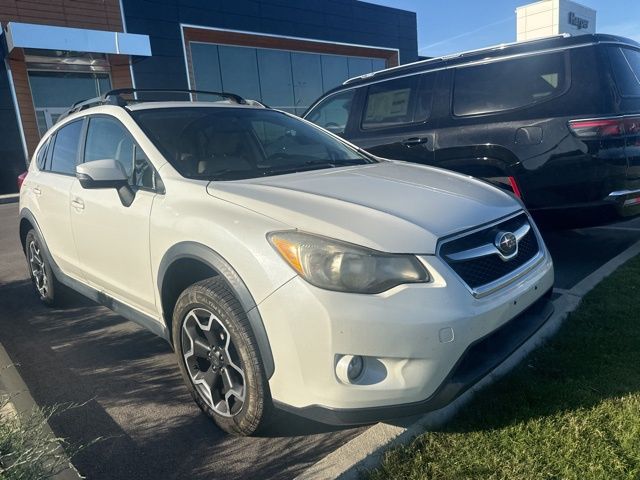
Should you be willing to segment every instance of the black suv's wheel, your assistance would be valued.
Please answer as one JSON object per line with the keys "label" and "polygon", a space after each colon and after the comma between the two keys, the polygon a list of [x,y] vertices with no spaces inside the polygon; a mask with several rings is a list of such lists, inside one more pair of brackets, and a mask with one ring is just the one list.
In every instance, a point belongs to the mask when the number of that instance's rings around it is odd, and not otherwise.
{"label": "black suv's wheel", "polygon": [[202,410],[215,421],[218,426],[229,433],[240,435],[252,435],[265,423],[272,407],[268,384],[260,359],[256,342],[246,316],[239,302],[222,278],[214,277],[199,282],[187,288],[179,297],[173,313],[172,336],[182,375],[193,397]]}
{"label": "black suv's wheel", "polygon": [[63,287],[58,281],[43,251],[41,242],[34,229],[31,229],[27,234],[25,244],[25,253],[28,264],[30,276],[37,294],[42,302],[49,306],[59,305],[62,294]]}

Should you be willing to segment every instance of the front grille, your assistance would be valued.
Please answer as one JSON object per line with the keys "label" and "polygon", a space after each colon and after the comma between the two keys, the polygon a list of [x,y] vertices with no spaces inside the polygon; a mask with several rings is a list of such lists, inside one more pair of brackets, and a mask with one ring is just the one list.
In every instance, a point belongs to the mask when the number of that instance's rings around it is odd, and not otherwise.
{"label": "front grille", "polygon": [[[540,249],[537,238],[526,214],[523,213],[512,218],[481,230],[443,243],[439,251],[440,255],[470,288],[475,289],[496,281],[510,274],[536,256]],[[516,232],[520,229],[525,230],[528,225],[528,231],[518,240],[518,253],[506,261],[494,246],[495,240],[499,232]],[[475,257],[462,260],[454,260],[448,257],[465,252],[475,250],[483,247],[487,248],[485,254],[478,253]]]}

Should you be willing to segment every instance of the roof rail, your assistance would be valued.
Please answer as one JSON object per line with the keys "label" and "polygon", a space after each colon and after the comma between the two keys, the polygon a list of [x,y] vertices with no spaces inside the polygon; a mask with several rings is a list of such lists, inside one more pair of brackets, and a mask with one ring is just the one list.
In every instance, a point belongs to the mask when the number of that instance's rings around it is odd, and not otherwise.
{"label": "roof rail", "polygon": [[254,104],[254,101],[248,101],[236,94],[224,92],[182,89],[148,89],[122,88],[120,89],[113,89],[106,92],[101,96],[74,103],[69,110],[60,116],[58,121],[72,114],[94,106],[105,105],[114,105],[123,107],[138,100],[129,101],[122,98],[122,95],[133,95],[149,93],[170,93],[189,94],[191,100],[193,94],[198,94],[215,95],[225,99],[231,100],[238,104]]}
{"label": "roof rail", "polygon": [[567,33],[563,33],[530,40],[505,43],[464,51],[426,59],[404,64],[389,68],[368,73],[345,80],[342,85],[347,85],[359,80],[370,78],[391,71],[419,65],[425,65],[434,62],[446,60],[484,51],[493,51],[520,44],[541,42],[553,38],[569,38],[571,35]]}

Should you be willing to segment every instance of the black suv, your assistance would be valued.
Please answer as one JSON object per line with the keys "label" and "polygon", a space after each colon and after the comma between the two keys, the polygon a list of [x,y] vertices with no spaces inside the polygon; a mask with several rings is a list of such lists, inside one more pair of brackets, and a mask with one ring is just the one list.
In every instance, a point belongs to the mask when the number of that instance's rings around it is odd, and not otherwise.
{"label": "black suv", "polygon": [[573,37],[561,36],[495,47],[412,63],[350,79],[315,102],[305,114],[305,118],[349,140],[377,156],[438,166],[478,177],[509,189],[519,196],[540,222],[551,221],[566,226],[603,223],[617,218],[640,213],[640,44],[622,37],[597,34]]}

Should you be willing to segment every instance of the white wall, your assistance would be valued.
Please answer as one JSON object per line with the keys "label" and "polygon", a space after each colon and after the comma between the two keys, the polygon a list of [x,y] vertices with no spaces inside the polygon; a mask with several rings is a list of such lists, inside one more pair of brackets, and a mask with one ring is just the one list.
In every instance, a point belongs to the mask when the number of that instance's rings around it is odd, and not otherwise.
{"label": "white wall", "polygon": [[[596,11],[569,0],[544,0],[516,8],[517,26],[517,40],[522,41],[565,33],[573,35],[595,33],[596,21]],[[585,20],[588,24],[587,28],[580,28],[569,23],[571,12],[578,19]]]}

